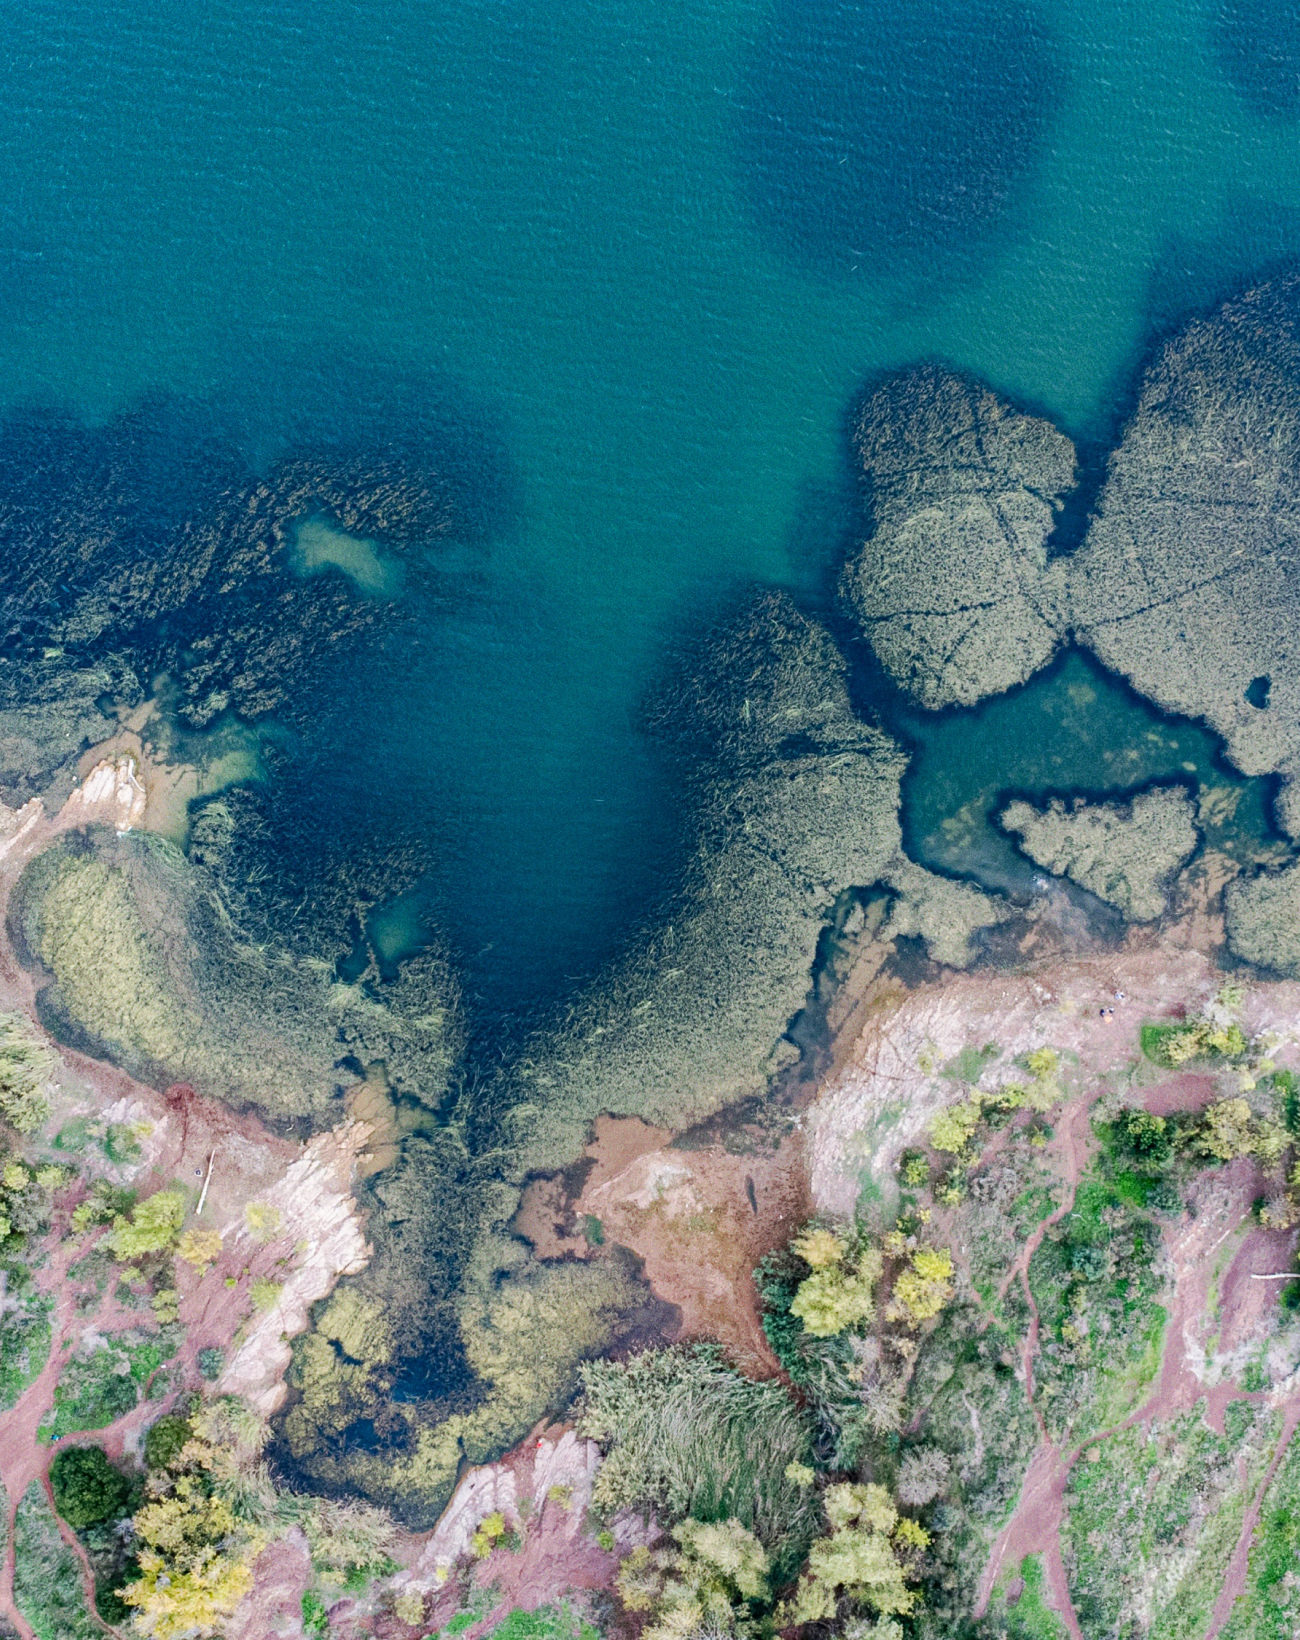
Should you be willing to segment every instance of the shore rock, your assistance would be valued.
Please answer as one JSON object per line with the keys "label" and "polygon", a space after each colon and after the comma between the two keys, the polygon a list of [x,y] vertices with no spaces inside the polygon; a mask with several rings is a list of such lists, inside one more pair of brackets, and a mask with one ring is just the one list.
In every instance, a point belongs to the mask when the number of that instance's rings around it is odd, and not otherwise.
{"label": "shore rock", "polygon": [[1071,580],[1073,621],[1080,640],[1161,707],[1207,720],[1225,740],[1232,760],[1247,774],[1300,771],[1300,278],[1293,276],[1259,286],[1165,343],[1146,373],[1137,406],[1111,462],[1094,521],[1074,562]]}
{"label": "shore rock", "polygon": [[1225,889],[1226,929],[1229,947],[1239,957],[1258,966],[1287,976],[1300,977],[1300,862],[1274,872],[1262,872],[1253,877],[1237,879]]}
{"label": "shore rock", "polygon": [[1048,565],[1046,545],[1063,497],[1074,484],[1075,456],[1071,442],[1047,421],[1017,412],[987,388],[937,366],[924,366],[892,376],[869,395],[860,412],[855,443],[870,486],[875,532],[845,569],[841,586],[843,598],[891,679],[927,709],[970,704],[1024,681],[1053,656],[1065,628],[1064,566]]}
{"label": "shore rock", "polygon": [[238,1107],[256,1106],[273,1120],[328,1119],[352,1073],[338,1068],[349,1051],[361,1062],[390,1058],[406,1089],[435,1104],[444,1091],[460,1043],[456,990],[446,965],[431,952],[387,992],[364,978],[349,986],[336,981],[331,968],[339,953],[326,945],[301,951],[250,935],[239,900],[225,897],[221,877],[161,837],[146,833],[118,834],[98,826],[71,833],[32,860],[15,887],[8,928],[22,959],[48,977],[37,997],[43,1021],[59,1037],[160,1087],[185,1081]]}
{"label": "shore rock", "polygon": [[[844,663],[827,632],[800,614],[784,595],[764,595],[732,629],[713,640],[708,668],[684,678],[680,697],[661,719],[698,745],[701,732],[713,751],[696,798],[697,849],[675,897],[554,1033],[539,1038],[520,1071],[510,1126],[519,1146],[521,1171],[564,1164],[580,1147],[597,1114],[634,1114],[673,1128],[709,1116],[730,1102],[763,1091],[773,1073],[795,1056],[784,1033],[806,1001],[819,941],[837,897],[852,888],[887,882],[905,902],[918,893],[928,906],[918,927],[948,960],[970,961],[970,934],[1004,915],[997,899],[970,888],[955,896],[904,856],[898,817],[904,755],[888,734],[855,716],[849,701]],[[945,909],[960,911],[950,928]]]}
{"label": "shore rock", "polygon": [[1152,921],[1166,912],[1173,881],[1199,843],[1193,803],[1182,787],[1160,787],[1139,794],[1127,803],[1093,803],[1055,799],[1041,810],[1022,800],[1009,803],[998,816],[1001,828],[1018,836],[1023,853],[1044,869],[1071,880],[1117,908],[1128,920]]}

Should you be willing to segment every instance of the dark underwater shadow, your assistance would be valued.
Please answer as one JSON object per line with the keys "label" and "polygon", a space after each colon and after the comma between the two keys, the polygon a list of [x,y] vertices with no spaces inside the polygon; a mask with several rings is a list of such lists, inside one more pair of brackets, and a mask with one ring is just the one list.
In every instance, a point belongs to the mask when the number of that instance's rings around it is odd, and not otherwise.
{"label": "dark underwater shadow", "polygon": [[451,370],[405,367],[391,360],[333,349],[328,354],[304,352],[280,356],[250,355],[238,360],[208,399],[212,415],[257,471],[302,454],[348,461],[366,453],[437,471],[457,512],[461,537],[484,543],[501,537],[516,526],[521,508],[521,485],[504,416]]}
{"label": "dark underwater shadow", "polygon": [[778,251],[807,271],[836,276],[858,273],[946,283],[974,270],[1008,229],[1011,207],[1041,148],[1064,86],[1061,55],[1034,0],[914,0],[904,7],[850,0],[779,0],[771,26],[746,67],[741,89],[740,161],[743,191],[759,231]]}
{"label": "dark underwater shadow", "polygon": [[1300,112],[1300,8],[1288,0],[1216,0],[1211,23],[1218,59],[1224,75],[1257,116],[1273,119],[1294,119]]}
{"label": "dark underwater shadow", "polygon": [[1164,345],[1197,319],[1209,319],[1224,305],[1262,283],[1296,272],[1300,264],[1300,209],[1246,195],[1234,201],[1215,232],[1169,236],[1159,248],[1148,269],[1138,341],[1106,391],[1089,435],[1080,445],[1099,489],[1111,450],[1118,446],[1138,405],[1145,376]]}

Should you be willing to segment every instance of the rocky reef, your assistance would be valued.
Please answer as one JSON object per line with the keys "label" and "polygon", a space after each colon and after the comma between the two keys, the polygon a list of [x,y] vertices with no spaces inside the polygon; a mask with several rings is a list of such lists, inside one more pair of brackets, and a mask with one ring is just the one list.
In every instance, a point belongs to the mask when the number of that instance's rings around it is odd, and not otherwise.
{"label": "rocky reef", "polygon": [[1081,641],[1163,708],[1206,719],[1224,739],[1233,762],[1247,774],[1300,771],[1300,442],[1300,280],[1294,276],[1257,287],[1206,319],[1195,321],[1161,348],[1144,377],[1137,405],[1109,467],[1093,522],[1075,560],[1071,586],[1074,625]]}
{"label": "rocky reef", "polygon": [[92,829],[70,836],[36,857],[16,886],[8,929],[18,951],[49,978],[37,996],[43,1019],[62,1038],[116,1063],[158,1086],[188,1081],[238,1107],[256,1106],[274,1120],[325,1119],[354,1074],[339,1068],[349,1054],[358,1065],[389,1060],[404,1089],[435,1104],[442,1096],[459,1043],[455,988],[446,962],[429,951],[393,986],[338,982],[322,952],[313,957],[253,936],[215,871],[160,837]]}
{"label": "rocky reef", "polygon": [[689,750],[683,789],[691,807],[694,844],[676,891],[562,1021],[536,1033],[520,1060],[452,1112],[439,1134],[408,1141],[401,1162],[373,1182],[375,1256],[369,1269],[345,1285],[295,1352],[295,1399],[282,1424],[284,1445],[299,1470],[326,1484],[354,1486],[420,1520],[434,1515],[449,1493],[461,1450],[480,1461],[538,1419],[582,1361],[644,1312],[648,1294],[632,1271],[615,1262],[591,1267],[539,1263],[508,1228],[528,1171],[563,1168],[580,1153],[596,1115],[629,1113],[679,1129],[765,1087],[798,1053],[785,1032],[807,1000],[818,947],[838,899],[856,889],[883,884],[892,901],[884,934],[920,935],[938,959],[958,966],[971,962],[979,933],[1008,915],[998,898],[927,872],[904,856],[897,817],[904,755],[882,730],[857,718],[849,704],[844,663],[828,633],[780,594],[762,594],[706,642],[657,699],[651,716],[658,735]]}
{"label": "rocky reef", "polygon": [[1273,872],[1265,871],[1229,884],[1225,892],[1225,923],[1229,946],[1237,956],[1264,969],[1291,976],[1300,976],[1300,862]]}
{"label": "rocky reef", "polygon": [[1174,879],[1200,842],[1193,804],[1183,787],[1157,787],[1135,795],[1130,802],[1108,803],[1055,799],[1040,809],[1025,801],[1012,801],[999,813],[999,825],[1020,838],[1019,846],[1028,857],[1052,873],[1066,877],[1117,908],[1130,921],[1152,921],[1166,912]]}
{"label": "rocky reef", "polygon": [[509,1123],[525,1167],[558,1166],[576,1151],[597,1113],[633,1113],[673,1127],[706,1117],[737,1098],[760,1092],[776,1068],[795,1056],[784,1033],[807,999],[818,943],[837,898],[852,889],[884,883],[894,890],[909,931],[922,932],[953,965],[971,961],[971,935],[1006,915],[996,898],[931,876],[904,856],[897,817],[904,754],[883,730],[856,717],[849,703],[844,664],[827,631],[802,615],[784,595],[766,594],[708,644],[708,666],[686,673],[658,718],[660,732],[709,749],[693,789],[696,848],[672,900],[554,1031],[540,1035],[519,1070]]}
{"label": "rocky reef", "polygon": [[1242,773],[1283,775],[1276,814],[1292,835],[1300,829],[1300,688],[1296,632],[1300,627],[1300,274],[1259,284],[1163,342],[1144,373],[1134,410],[1113,453],[1084,538],[1073,555],[1050,555],[1050,532],[1074,481],[1073,447],[1048,423],[1019,411],[986,388],[932,364],[904,370],[881,383],[865,398],[854,433],[874,517],[874,532],[843,572],[842,601],[890,677],[920,705],[933,709],[972,703],[1026,680],[1066,641],[1077,641],[1164,709],[1209,722]]}
{"label": "rocky reef", "polygon": [[1045,420],[1017,412],[985,387],[937,366],[924,366],[889,378],[868,395],[859,414],[854,439],[868,482],[875,531],[842,575],[842,595],[888,674],[927,709],[969,704],[1025,681],[1049,659],[1060,643],[1066,623],[1064,568],[1048,563],[1046,546],[1064,495],[1074,486],[1075,458],[1071,442]]}

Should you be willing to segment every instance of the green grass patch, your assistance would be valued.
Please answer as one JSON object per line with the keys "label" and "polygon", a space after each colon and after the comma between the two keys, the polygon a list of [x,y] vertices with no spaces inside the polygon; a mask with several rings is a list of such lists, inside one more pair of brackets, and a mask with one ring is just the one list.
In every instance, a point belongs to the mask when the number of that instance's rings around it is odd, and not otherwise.
{"label": "green grass patch", "polygon": [[1057,1205],[1057,1197],[1051,1189],[1041,1185],[1034,1185],[1025,1190],[1012,1204],[1010,1215],[1025,1231],[1035,1228],[1054,1211]]}
{"label": "green grass patch", "polygon": [[313,1640],[324,1640],[330,1633],[328,1611],[321,1597],[315,1591],[309,1590],[301,1597],[301,1614],[304,1633]]}
{"label": "green grass patch", "polygon": [[565,1602],[558,1605],[544,1605],[530,1612],[515,1608],[492,1631],[486,1640],[599,1640],[599,1630]]}
{"label": "green grass patch", "polygon": [[139,1400],[138,1382],[131,1372],[129,1357],[124,1350],[110,1346],[100,1346],[87,1357],[74,1357],[67,1363],[55,1390],[51,1409],[39,1429],[39,1437],[50,1442],[71,1434],[103,1428],[134,1408]]}
{"label": "green grass patch", "polygon": [[979,1049],[969,1045],[943,1067],[941,1074],[945,1079],[971,1084],[976,1084],[986,1067],[1000,1057],[1000,1049],[997,1043],[989,1042]]}
{"label": "green grass patch", "polygon": [[39,1481],[33,1481],[19,1504],[14,1527],[14,1601],[38,1640],[99,1640],[103,1632],[86,1606],[81,1565],[63,1539]]}
{"label": "green grass patch", "polygon": [[1003,1619],[1006,1640],[1067,1640],[1067,1631],[1061,1618],[1046,1602],[1044,1595],[1045,1575],[1040,1555],[1024,1557],[1018,1570],[1023,1589],[1014,1603],[1006,1608]]}
{"label": "green grass patch", "polygon": [[53,1301],[36,1293],[29,1288],[24,1295],[21,1305],[0,1315],[0,1410],[10,1408],[41,1372],[48,1358],[51,1341],[50,1315]]}
{"label": "green grass patch", "polygon": [[1222,1633],[1221,1640],[1272,1640],[1276,1636],[1293,1636],[1300,1632],[1300,1586],[1294,1572],[1300,1561],[1300,1446],[1293,1437],[1291,1448],[1277,1471],[1264,1498],[1250,1552],[1246,1591],[1236,1604]]}

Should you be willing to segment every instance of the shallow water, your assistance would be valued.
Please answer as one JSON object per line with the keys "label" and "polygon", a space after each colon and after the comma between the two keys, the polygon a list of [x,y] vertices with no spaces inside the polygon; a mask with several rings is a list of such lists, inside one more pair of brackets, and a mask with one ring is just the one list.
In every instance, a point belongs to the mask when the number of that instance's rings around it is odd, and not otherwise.
{"label": "shallow water", "polygon": [[[426,908],[449,929],[481,1011],[538,998],[592,968],[660,883],[672,846],[672,783],[639,729],[637,706],[670,638],[751,581],[783,582],[816,604],[856,522],[843,433],[853,399],[871,372],[937,352],[1050,413],[1085,441],[1106,437],[1152,330],[1257,267],[1300,251],[1300,37],[1259,0],[1056,0],[929,0],[912,7],[833,0],[455,0],[36,0],[1,12],[0,380],[7,403],[61,402],[92,418],[161,388],[209,399],[261,458],[312,438],[427,419],[482,506],[482,529],[463,546],[446,600],[430,608],[403,682],[343,676],[302,756],[344,829],[414,808],[437,837],[441,862]],[[908,822],[917,838],[1013,771],[984,769],[989,744],[951,719],[925,738],[950,772]],[[1053,787],[1129,785],[1134,769],[1073,740],[1049,773]],[[397,950],[420,922],[409,904],[390,917],[382,942]]]}

